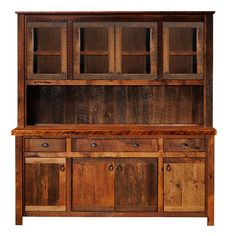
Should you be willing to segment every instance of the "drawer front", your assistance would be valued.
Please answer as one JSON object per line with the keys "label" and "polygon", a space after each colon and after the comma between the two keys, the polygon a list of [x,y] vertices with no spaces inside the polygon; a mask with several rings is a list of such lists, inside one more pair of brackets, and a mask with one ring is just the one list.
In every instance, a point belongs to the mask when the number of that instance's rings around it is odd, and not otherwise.
{"label": "drawer front", "polygon": [[145,152],[153,152],[158,150],[157,144],[157,140],[153,139],[74,139],[72,142],[72,151],[85,152],[99,152],[97,151],[106,152]]}
{"label": "drawer front", "polygon": [[26,138],[24,142],[24,150],[30,152],[39,151],[48,152],[52,151],[57,152],[65,152],[66,150],[66,146],[65,141],[64,139],[60,139],[34,138]]}
{"label": "drawer front", "polygon": [[193,138],[187,139],[187,138],[185,139],[165,139],[164,142],[164,151],[168,152],[179,151],[205,151],[205,139],[199,139]]}

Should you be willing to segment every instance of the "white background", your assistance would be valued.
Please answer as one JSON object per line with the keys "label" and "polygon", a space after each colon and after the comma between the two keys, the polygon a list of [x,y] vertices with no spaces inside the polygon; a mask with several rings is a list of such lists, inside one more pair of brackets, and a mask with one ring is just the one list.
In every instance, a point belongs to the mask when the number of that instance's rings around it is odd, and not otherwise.
{"label": "white background", "polygon": [[[55,0],[40,0],[36,1],[16,0],[1,1],[0,25],[0,116],[0,235],[34,236],[51,235],[97,235],[137,235],[179,235],[183,236],[206,235],[236,235],[236,206],[235,185],[236,177],[236,156],[234,151],[236,143],[234,138],[236,121],[235,117],[236,89],[236,61],[235,57],[236,53],[235,46],[236,39],[235,28],[235,12],[234,1],[224,0],[130,0]],[[214,126],[219,131],[216,137],[215,162],[216,181],[215,192],[215,227],[206,227],[206,218],[43,218],[24,218],[24,226],[15,226],[15,186],[14,139],[10,134],[11,129],[15,128],[17,123],[17,43],[17,18],[15,14],[15,10],[54,11],[84,11],[135,10],[150,11],[172,10],[176,11],[191,10],[215,10],[214,21]]]}

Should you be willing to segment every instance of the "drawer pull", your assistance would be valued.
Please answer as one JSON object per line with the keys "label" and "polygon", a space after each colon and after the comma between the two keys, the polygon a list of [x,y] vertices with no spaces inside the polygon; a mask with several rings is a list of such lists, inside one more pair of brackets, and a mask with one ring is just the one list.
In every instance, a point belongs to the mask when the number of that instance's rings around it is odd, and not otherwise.
{"label": "drawer pull", "polygon": [[140,144],[138,143],[133,143],[132,147],[133,146],[135,148],[140,146]]}
{"label": "drawer pull", "polygon": [[109,172],[110,171],[113,171],[113,164],[110,164],[108,167]]}
{"label": "drawer pull", "polygon": [[65,165],[63,164],[61,166],[60,164],[60,169],[63,173],[65,170]]}
{"label": "drawer pull", "polygon": [[119,164],[118,163],[117,169],[118,171],[122,171],[122,166]]}
{"label": "drawer pull", "polygon": [[90,146],[93,147],[97,147],[97,143],[91,143]]}
{"label": "drawer pull", "polygon": [[41,146],[45,148],[49,147],[49,144],[47,143],[43,143]]}
{"label": "drawer pull", "polygon": [[170,172],[171,170],[171,166],[168,164],[166,167],[166,171]]}
{"label": "drawer pull", "polygon": [[188,144],[186,143],[182,143],[182,148],[187,148],[188,146]]}

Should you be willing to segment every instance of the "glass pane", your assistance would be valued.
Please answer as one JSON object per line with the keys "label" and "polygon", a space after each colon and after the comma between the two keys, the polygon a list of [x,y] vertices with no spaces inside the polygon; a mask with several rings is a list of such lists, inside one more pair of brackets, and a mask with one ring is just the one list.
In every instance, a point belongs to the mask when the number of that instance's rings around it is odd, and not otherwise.
{"label": "glass pane", "polygon": [[126,73],[143,74],[149,74],[150,72],[150,56],[122,56],[122,73]]}
{"label": "glass pane", "polygon": [[169,61],[169,72],[175,74],[196,74],[197,72],[197,63],[196,56],[170,56]]}
{"label": "glass pane", "polygon": [[122,31],[122,50],[125,51],[150,51],[150,29],[146,28],[123,28]]}
{"label": "glass pane", "polygon": [[196,28],[170,28],[169,33],[169,43],[170,51],[176,51],[178,50],[183,51],[185,50],[196,51]]}
{"label": "glass pane", "polygon": [[34,56],[34,60],[33,71],[35,74],[57,74],[61,73],[61,61],[60,56]]}
{"label": "glass pane", "polygon": [[34,35],[34,51],[60,51],[61,47],[61,41],[60,32],[60,28],[35,28],[33,29]]}
{"label": "glass pane", "polygon": [[108,32],[107,28],[82,28],[80,31],[81,36],[80,34],[81,51],[92,50],[108,50]]}
{"label": "glass pane", "polygon": [[109,72],[108,57],[109,56],[81,56],[80,63],[80,73],[107,73]]}

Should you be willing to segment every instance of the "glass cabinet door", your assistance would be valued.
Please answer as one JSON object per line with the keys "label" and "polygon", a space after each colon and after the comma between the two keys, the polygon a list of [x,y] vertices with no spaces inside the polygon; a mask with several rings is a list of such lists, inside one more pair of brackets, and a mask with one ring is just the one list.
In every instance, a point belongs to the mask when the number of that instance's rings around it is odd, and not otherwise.
{"label": "glass cabinet door", "polygon": [[163,24],[163,70],[164,78],[169,79],[203,79],[203,22],[167,22]]}
{"label": "glass cabinet door", "polygon": [[135,75],[134,80],[139,75],[153,75],[157,74],[157,23],[153,22],[148,23],[148,22],[124,22],[115,24],[116,38],[116,74],[125,74],[126,78],[129,74],[131,76]]}
{"label": "glass cabinet door", "polygon": [[114,73],[114,23],[84,22],[80,23],[74,23],[74,79],[88,78],[92,76],[91,78],[96,79],[103,77],[104,79],[109,78],[108,74]]}
{"label": "glass cabinet door", "polygon": [[31,22],[27,24],[27,34],[26,38],[27,42],[27,79],[66,79],[67,75],[67,29],[66,23],[42,22]]}

